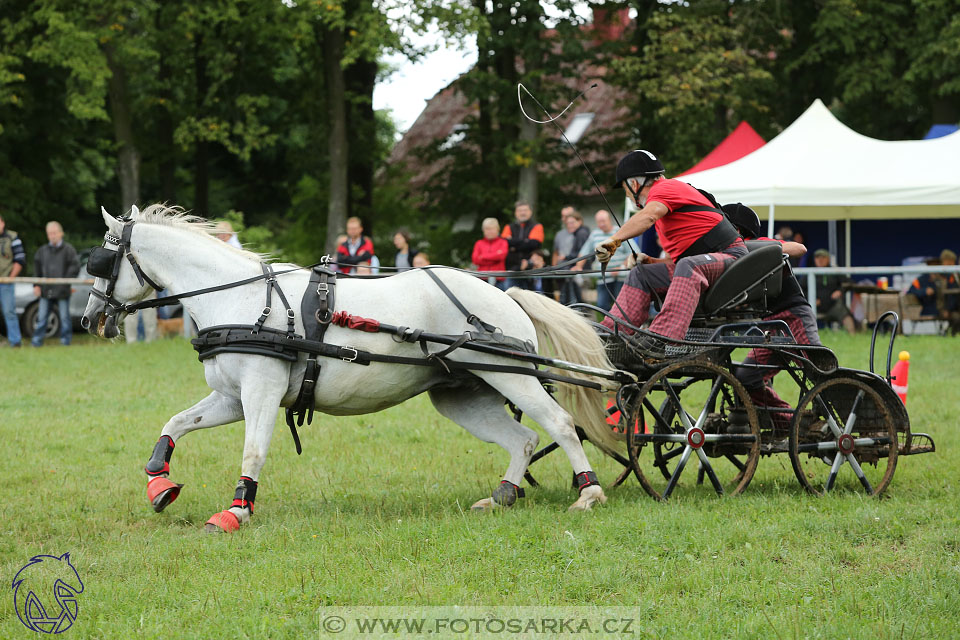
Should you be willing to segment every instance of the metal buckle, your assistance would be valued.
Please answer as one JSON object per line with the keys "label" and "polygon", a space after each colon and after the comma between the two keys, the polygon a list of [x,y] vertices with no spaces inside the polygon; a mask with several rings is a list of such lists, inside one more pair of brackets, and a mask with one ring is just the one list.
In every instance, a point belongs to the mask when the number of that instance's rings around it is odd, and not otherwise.
{"label": "metal buckle", "polygon": [[317,295],[326,295],[329,291],[329,286],[327,282],[319,282],[317,288]]}
{"label": "metal buckle", "polygon": [[291,309],[287,309],[287,315],[288,319],[292,320],[295,319],[295,312]]}
{"label": "metal buckle", "polygon": [[353,362],[357,360],[358,356],[358,349],[348,346],[344,346],[341,350],[350,351],[354,352],[352,357],[345,357],[341,356],[341,359],[345,362]]}
{"label": "metal buckle", "polygon": [[271,312],[271,307],[267,306],[265,306],[262,312],[263,317],[264,316],[269,316]]}

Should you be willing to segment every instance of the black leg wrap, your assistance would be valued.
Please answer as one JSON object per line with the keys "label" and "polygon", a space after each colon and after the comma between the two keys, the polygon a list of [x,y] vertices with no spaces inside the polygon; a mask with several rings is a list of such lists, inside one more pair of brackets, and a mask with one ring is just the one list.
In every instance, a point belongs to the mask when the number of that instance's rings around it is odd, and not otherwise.
{"label": "black leg wrap", "polygon": [[160,437],[145,468],[145,472],[151,476],[158,476],[169,472],[169,463],[175,446],[172,440],[169,436],[164,435]]}
{"label": "black leg wrap", "polygon": [[594,471],[587,471],[585,472],[576,473],[575,477],[577,484],[578,491],[582,493],[583,489],[592,485],[598,485],[600,484]]}
{"label": "black leg wrap", "polygon": [[233,502],[232,507],[248,508],[252,515],[254,508],[254,501],[255,501],[258,483],[250,478],[242,475],[237,486]]}
{"label": "black leg wrap", "polygon": [[510,506],[514,504],[518,498],[524,497],[525,494],[524,490],[506,480],[502,480],[499,486],[493,492],[491,497],[494,502],[502,506]]}

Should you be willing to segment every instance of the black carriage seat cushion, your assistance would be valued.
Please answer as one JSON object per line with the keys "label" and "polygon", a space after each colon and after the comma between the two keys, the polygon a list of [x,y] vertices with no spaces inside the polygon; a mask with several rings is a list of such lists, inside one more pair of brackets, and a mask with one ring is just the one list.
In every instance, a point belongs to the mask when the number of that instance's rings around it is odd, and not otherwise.
{"label": "black carriage seat cushion", "polygon": [[781,246],[778,242],[766,241],[747,241],[748,254],[738,259],[729,267],[724,272],[707,291],[701,302],[702,311],[709,316],[728,305],[747,290],[747,297],[736,305],[754,303],[763,299],[765,294],[769,300],[780,295],[783,263]]}

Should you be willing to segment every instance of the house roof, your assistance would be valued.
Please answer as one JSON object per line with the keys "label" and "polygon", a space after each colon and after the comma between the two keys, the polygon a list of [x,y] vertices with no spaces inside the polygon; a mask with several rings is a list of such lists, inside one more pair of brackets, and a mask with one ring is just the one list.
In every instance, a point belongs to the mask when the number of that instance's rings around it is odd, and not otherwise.
{"label": "house roof", "polygon": [[[393,149],[388,160],[389,165],[403,165],[412,174],[408,184],[413,192],[418,191],[453,161],[450,157],[426,160],[423,149],[434,145],[457,144],[464,122],[468,117],[478,115],[480,109],[476,103],[469,103],[458,87],[465,74],[459,77],[427,101],[423,111]],[[607,70],[585,63],[574,77],[565,77],[558,80],[570,89],[571,98],[594,82],[598,85],[588,91],[556,122],[564,131],[577,116],[593,115],[582,134],[578,145],[589,138],[592,142],[625,124],[628,120],[629,110],[621,105],[625,96],[624,91],[603,81]],[[583,27],[595,33],[595,42],[614,40],[621,38],[630,25],[629,11],[625,9],[611,10],[595,7],[594,22]],[[586,161],[591,165],[601,184],[607,184],[606,174],[611,173],[616,159],[601,157],[595,152],[583,154]],[[560,138],[559,134],[552,125],[543,125],[540,133],[545,137]],[[586,182],[570,189],[586,195],[593,187],[586,187]],[[544,119],[542,114],[534,114],[528,111],[533,118]],[[571,153],[571,163],[580,164]]]}
{"label": "house roof", "polygon": [[[464,120],[479,113],[477,103],[468,103],[458,86],[461,76],[429,100],[421,114],[392,150],[389,159],[389,164],[403,163],[412,174],[409,183],[413,191],[420,188],[452,161],[445,157],[429,161],[424,160],[423,148],[438,144],[456,144],[457,135],[462,129]],[[573,91],[580,92],[588,82],[598,85],[587,91],[563,117],[557,120],[557,125],[566,131],[571,122],[578,116],[593,114],[579,142],[603,132],[607,132],[623,125],[629,117],[629,109],[621,105],[624,91],[602,80],[603,70],[589,66],[581,76],[560,80]],[[584,157],[592,165],[600,165],[593,169],[602,184],[607,182],[602,175],[612,170],[613,160],[590,153]],[[560,139],[560,135],[552,125],[542,125],[542,135]],[[535,114],[528,111],[530,116],[545,119],[543,114]],[[571,156],[571,162],[579,164],[575,157]]]}

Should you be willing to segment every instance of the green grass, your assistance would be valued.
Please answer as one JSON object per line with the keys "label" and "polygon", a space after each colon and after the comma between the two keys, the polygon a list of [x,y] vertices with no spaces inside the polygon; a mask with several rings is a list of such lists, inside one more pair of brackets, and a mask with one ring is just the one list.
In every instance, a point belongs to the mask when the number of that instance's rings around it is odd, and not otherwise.
{"label": "green grass", "polygon": [[[608,505],[581,515],[565,511],[575,497],[565,456],[553,454],[533,467],[540,482],[515,509],[489,514],[470,513],[471,502],[488,495],[506,467],[506,454],[438,416],[424,396],[375,415],[341,418],[321,416],[301,432],[305,453],[298,458],[283,420],[278,421],[252,524],[231,537],[203,534],[203,522],[229,503],[240,468],[243,428],[238,424],[197,432],[182,440],[174,454],[172,479],[186,484],[180,499],[159,516],[148,507],[142,468],[166,419],[208,393],[194,351],[181,339],[131,346],[80,339],[75,346],[0,351],[0,425],[4,458],[0,466],[0,576],[7,584],[31,555],[70,553],[86,585],[77,622],[64,638],[302,638],[318,636],[317,609],[327,605],[626,605],[635,608],[639,637],[832,638],[943,638],[960,636],[960,522],[957,495],[960,340],[919,336],[897,341],[912,354],[909,405],[914,430],[932,433],[939,447],[934,455],[901,458],[892,484],[882,501],[849,492],[818,500],[801,492],[786,457],[762,459],[753,483],[741,497],[720,500],[709,491],[686,490],[666,505],[649,500],[635,481],[608,491]],[[866,367],[869,337],[824,333],[845,366]],[[30,637],[14,614],[12,590],[0,599],[0,638]],[[604,484],[618,473],[616,464],[587,448]]]}

